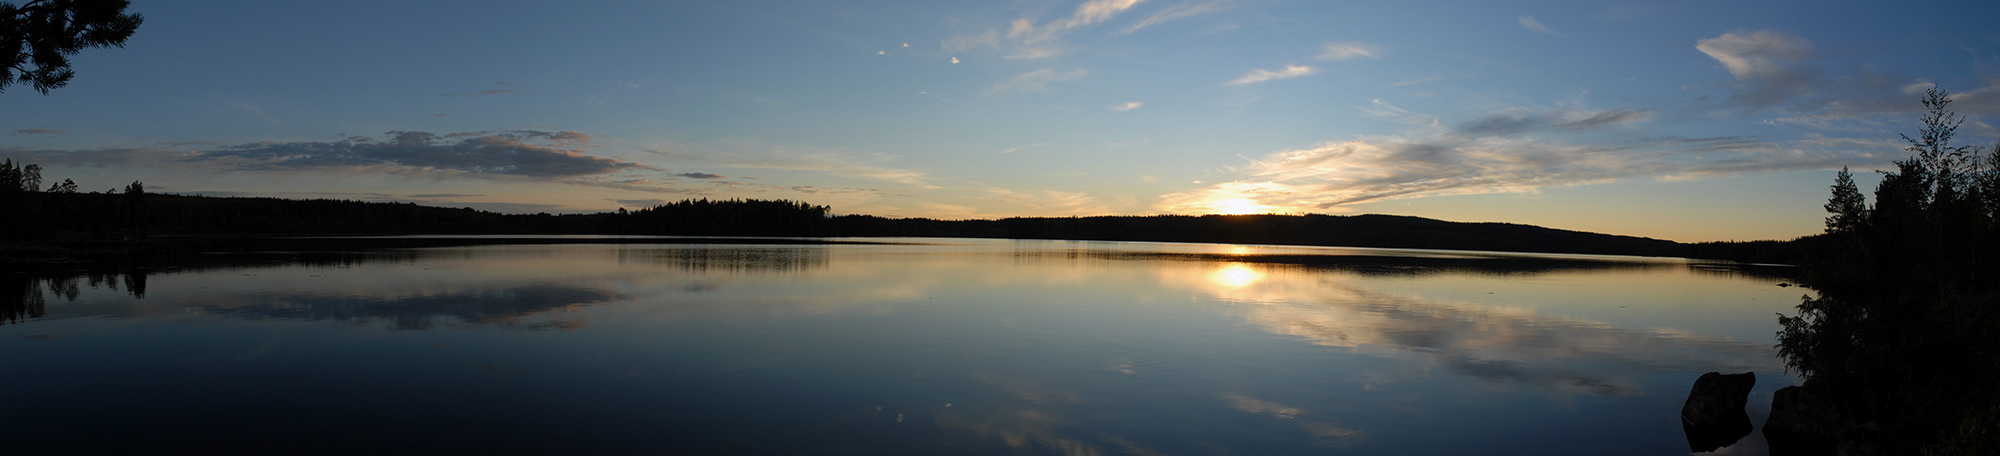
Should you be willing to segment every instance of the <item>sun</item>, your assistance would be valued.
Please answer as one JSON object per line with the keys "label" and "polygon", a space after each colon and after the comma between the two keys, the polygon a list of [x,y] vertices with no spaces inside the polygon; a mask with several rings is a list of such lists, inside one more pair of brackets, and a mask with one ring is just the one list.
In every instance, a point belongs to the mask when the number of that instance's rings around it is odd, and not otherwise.
{"label": "sun", "polygon": [[1225,215],[1239,215],[1268,213],[1272,207],[1260,204],[1255,200],[1244,198],[1210,201],[1206,205],[1211,209],[1211,213]]}

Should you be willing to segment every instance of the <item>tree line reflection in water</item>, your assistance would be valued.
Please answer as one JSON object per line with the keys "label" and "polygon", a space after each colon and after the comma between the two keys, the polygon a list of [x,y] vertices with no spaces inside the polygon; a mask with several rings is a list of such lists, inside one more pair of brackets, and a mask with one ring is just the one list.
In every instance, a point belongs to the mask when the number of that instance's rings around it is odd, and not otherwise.
{"label": "tree line reflection in water", "polygon": [[[406,294],[354,290],[350,293],[300,293],[276,288],[229,296],[181,309],[185,312],[253,318],[302,320],[385,321],[398,330],[428,330],[447,320],[454,324],[564,330],[578,328],[578,323],[561,321],[526,323],[520,318],[577,307],[626,301],[632,297],[591,285],[547,282],[499,282],[441,291],[429,290]],[[421,261],[483,261],[496,259],[495,253],[474,247],[347,252],[235,253],[219,255],[173,255],[124,257],[76,268],[0,274],[0,324],[18,324],[48,316],[50,306],[76,302],[84,290],[103,290],[144,300],[149,275],[201,275],[226,278],[226,271],[249,271],[236,280],[260,281],[254,272],[274,267],[318,269],[345,269],[363,265],[410,264]],[[782,274],[827,268],[830,258],[823,247],[745,248],[686,246],[670,248],[618,248],[616,262],[667,268],[683,272],[735,274],[746,273]]]}
{"label": "tree line reflection in water", "polygon": [[[1162,252],[1109,248],[1113,243],[1068,247],[1052,246],[1046,241],[1028,241],[1009,253],[1016,261],[1063,261],[1101,264],[1124,261],[1223,264],[1210,280],[1243,281],[1258,268],[1372,276],[1422,276],[1444,274],[1484,276],[1526,276],[1569,272],[1685,269],[1701,275],[1782,280],[1793,274],[1789,269],[1700,262],[1678,263],[1610,257],[1542,256],[1507,254],[1396,252],[1348,252],[1337,254],[1275,253]],[[396,329],[425,329],[434,326],[433,318],[448,318],[473,325],[510,325],[523,316],[583,305],[611,304],[633,297],[593,286],[544,282],[508,283],[405,296],[352,293],[336,295],[303,295],[276,290],[237,297],[227,306],[203,306],[199,313],[265,318],[309,320],[389,320]],[[0,320],[0,324],[19,323],[46,316],[50,305],[76,301],[83,289],[102,289],[140,299],[146,298],[148,276],[213,274],[219,271],[280,267],[344,269],[363,265],[441,260],[479,262],[511,255],[475,247],[344,252],[236,253],[220,255],[139,256],[69,269],[0,273]],[[616,264],[658,267],[699,274],[797,274],[830,268],[835,255],[825,246],[754,247],[678,245],[657,248],[625,246],[614,249]],[[685,291],[703,291],[713,285],[694,282]],[[972,255],[992,255],[992,251],[973,251]],[[865,264],[851,262],[842,267],[861,267]],[[246,273],[243,280],[259,280]]]}
{"label": "tree line reflection in water", "polygon": [[44,275],[19,273],[11,274],[0,274],[0,325],[40,318],[46,314],[49,299],[75,301],[84,286],[94,289],[104,287],[117,291],[120,285],[136,298],[144,298],[147,274],[134,270],[120,272],[91,271],[69,274]]}

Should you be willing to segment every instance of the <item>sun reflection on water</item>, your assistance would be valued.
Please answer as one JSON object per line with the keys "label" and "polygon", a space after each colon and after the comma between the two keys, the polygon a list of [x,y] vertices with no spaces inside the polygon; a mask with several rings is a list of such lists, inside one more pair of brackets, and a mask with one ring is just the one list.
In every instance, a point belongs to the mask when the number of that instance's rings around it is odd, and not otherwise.
{"label": "sun reflection on water", "polygon": [[1210,281],[1219,285],[1230,288],[1240,288],[1254,284],[1265,277],[1265,273],[1243,263],[1231,263],[1223,266],[1208,275]]}

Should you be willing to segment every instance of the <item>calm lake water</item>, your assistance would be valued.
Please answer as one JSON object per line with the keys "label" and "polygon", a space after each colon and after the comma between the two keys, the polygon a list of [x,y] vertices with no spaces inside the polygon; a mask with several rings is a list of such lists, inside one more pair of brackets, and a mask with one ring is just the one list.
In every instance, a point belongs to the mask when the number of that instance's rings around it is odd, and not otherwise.
{"label": "calm lake water", "polygon": [[[0,444],[22,452],[57,449],[306,453],[855,454],[1271,455],[1292,454],[1688,454],[1677,415],[1695,378],[1706,371],[1758,373],[1749,413],[1760,430],[1772,391],[1799,381],[1784,373],[1772,347],[1777,313],[1791,314],[1804,289],[1776,287],[1783,277],[1666,259],[1227,245],[938,239],[870,239],[895,245],[514,245],[356,252],[329,259],[274,261],[74,277],[12,278],[7,293],[39,292],[0,314]],[[1762,455],[1761,432],[1721,452]]]}

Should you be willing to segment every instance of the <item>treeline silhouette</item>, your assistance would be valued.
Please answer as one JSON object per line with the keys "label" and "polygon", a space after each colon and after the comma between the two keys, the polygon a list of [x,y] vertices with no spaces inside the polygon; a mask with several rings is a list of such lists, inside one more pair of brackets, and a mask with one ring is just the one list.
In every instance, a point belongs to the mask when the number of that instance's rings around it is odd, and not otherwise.
{"label": "treeline silhouette", "polygon": [[105,192],[77,193],[73,182],[52,185],[47,191],[39,190],[39,167],[6,161],[0,172],[0,213],[13,215],[0,224],[0,240],[47,244],[144,244],[148,238],[185,243],[189,239],[210,239],[199,245],[216,246],[215,238],[266,236],[436,234],[582,234],[807,237],[946,237],[1224,243],[1668,256],[1791,264],[1800,260],[1800,240],[1686,244],[1663,240],[1572,231],[1505,223],[1462,223],[1394,215],[1184,215],[1010,218],[994,220],[944,220],[832,214],[830,207],[785,200],[693,199],[632,210],[582,214],[504,214],[467,208],[443,208],[404,203],[320,199],[296,200],[261,197],[215,197],[146,193],[141,182]]}
{"label": "treeline silhouette", "polygon": [[405,203],[197,196],[133,193],[78,193],[18,192],[16,213],[34,215],[10,219],[7,233],[12,240],[62,242],[112,242],[207,236],[449,234],[612,234],[639,235],[865,237],[894,236],[1229,243],[1670,256],[1681,256],[1688,247],[1671,241],[1590,233],[1505,223],[1457,223],[1414,217],[1379,215],[1295,215],[1119,216],[947,221],[921,218],[888,218],[864,215],[831,216],[829,207],[782,200],[688,200],[635,210],[585,214],[502,214],[465,208],[438,208]]}
{"label": "treeline silhouette", "polygon": [[136,181],[125,187],[122,194],[116,188],[104,193],[79,193],[75,182],[68,180],[53,184],[44,192],[39,187],[42,180],[39,165],[18,164],[9,159],[0,162],[0,213],[6,217],[0,223],[0,240],[41,240],[77,237],[69,233],[78,233],[97,240],[134,240],[143,238],[150,211],[146,205],[148,201],[141,182]]}
{"label": "treeline silhouette", "polygon": [[1047,218],[1012,218],[996,220],[944,221],[921,219],[891,219],[869,216],[840,217],[836,226],[848,230],[848,235],[923,236],[1002,238],[1223,243],[1332,246],[1668,256],[1677,255],[1683,246],[1673,241],[1572,231],[1506,223],[1461,223],[1406,216],[1376,215],[1339,216],[1311,214],[1307,215],[1178,215]]}
{"label": "treeline silhouette", "polygon": [[2000,454],[2000,330],[2000,218],[2000,150],[1950,144],[1962,118],[1944,108],[1952,101],[1942,89],[1932,88],[1922,100],[1928,111],[1918,138],[1905,137],[1912,155],[1884,174],[1870,206],[1845,169],[1838,174],[1827,205],[1826,232],[1805,245],[1802,283],[1818,292],[1802,300],[1797,317],[1780,317],[1779,349],[1789,368],[1804,375],[1805,383],[1798,391],[1780,391],[1773,407],[1774,423],[1785,409],[1798,418],[1790,424],[1767,423],[1773,453],[1910,454]]}

